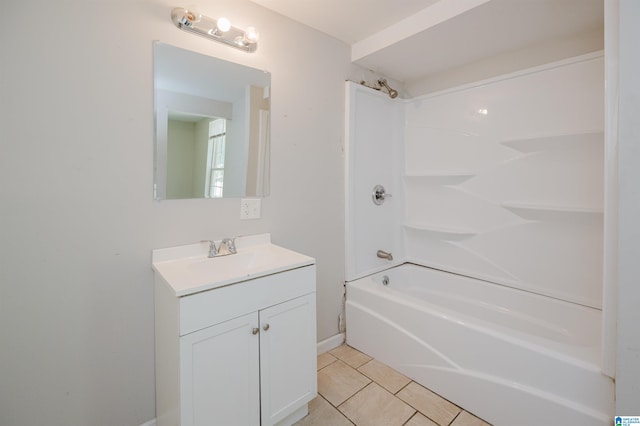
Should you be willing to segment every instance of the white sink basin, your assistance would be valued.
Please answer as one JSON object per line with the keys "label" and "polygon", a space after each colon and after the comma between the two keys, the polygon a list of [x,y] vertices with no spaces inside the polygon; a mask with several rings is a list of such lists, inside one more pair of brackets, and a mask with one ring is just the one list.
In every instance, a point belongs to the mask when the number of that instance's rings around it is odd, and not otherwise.
{"label": "white sink basin", "polygon": [[153,251],[153,268],[174,291],[176,296],[185,296],[190,294],[224,286],[283,271],[313,264],[315,260],[309,257],[270,243],[269,233],[255,236],[240,237],[236,240],[237,254],[208,258],[208,244],[197,244]]}
{"label": "white sink basin", "polygon": [[[247,275],[243,272],[251,270],[251,266],[256,257],[256,252],[239,252],[234,255],[224,256],[194,260],[186,265],[187,269],[192,273],[197,274],[204,274],[211,277],[232,274],[238,274]],[[271,252],[270,247],[264,252]]]}

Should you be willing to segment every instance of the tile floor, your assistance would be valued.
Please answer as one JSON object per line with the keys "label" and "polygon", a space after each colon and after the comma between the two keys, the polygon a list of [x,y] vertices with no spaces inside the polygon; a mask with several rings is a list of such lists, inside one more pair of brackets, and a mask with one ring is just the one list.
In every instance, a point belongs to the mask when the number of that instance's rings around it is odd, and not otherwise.
{"label": "tile floor", "polygon": [[297,422],[295,426],[376,426],[488,426],[490,425],[389,367],[370,357],[346,345],[344,345],[318,356],[318,397],[309,404],[309,415]]}

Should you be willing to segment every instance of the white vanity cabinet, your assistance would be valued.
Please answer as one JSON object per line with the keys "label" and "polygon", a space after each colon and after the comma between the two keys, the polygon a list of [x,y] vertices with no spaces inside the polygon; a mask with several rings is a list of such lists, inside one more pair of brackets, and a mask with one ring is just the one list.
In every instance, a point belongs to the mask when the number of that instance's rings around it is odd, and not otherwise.
{"label": "white vanity cabinet", "polygon": [[[260,330],[260,364],[261,414],[262,424],[275,424],[303,405],[306,410],[306,403],[315,397],[317,388],[315,328],[315,294],[310,294],[268,308],[259,312]],[[313,344],[309,344],[309,335],[313,336]],[[300,417],[307,415],[305,411]],[[301,342],[307,342],[304,347]]]}
{"label": "white vanity cabinet", "polygon": [[158,426],[177,426],[288,425],[307,415],[307,403],[315,397],[317,391],[316,366],[316,327],[315,266],[313,259],[303,256],[306,260],[302,265],[295,263],[293,268],[254,278],[244,276],[241,281],[193,293],[176,294],[176,288],[169,283],[161,265],[155,263],[156,371],[156,421]]}

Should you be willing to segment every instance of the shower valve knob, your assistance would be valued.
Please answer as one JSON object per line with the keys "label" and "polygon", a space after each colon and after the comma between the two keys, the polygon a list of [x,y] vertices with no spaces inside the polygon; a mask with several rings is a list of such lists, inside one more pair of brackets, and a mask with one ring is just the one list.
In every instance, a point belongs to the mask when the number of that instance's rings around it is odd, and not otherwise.
{"label": "shower valve knob", "polygon": [[376,185],[373,190],[372,195],[372,199],[375,205],[382,205],[387,197],[392,197],[392,194],[390,194],[386,193],[385,188],[381,185]]}

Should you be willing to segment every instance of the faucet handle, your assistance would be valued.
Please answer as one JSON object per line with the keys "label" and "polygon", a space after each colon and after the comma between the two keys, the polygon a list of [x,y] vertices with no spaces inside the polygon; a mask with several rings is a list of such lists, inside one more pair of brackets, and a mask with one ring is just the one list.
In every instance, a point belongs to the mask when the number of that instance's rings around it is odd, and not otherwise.
{"label": "faucet handle", "polygon": [[218,250],[215,245],[215,242],[212,240],[202,240],[199,242],[204,243],[209,243],[209,252],[208,257],[210,257],[210,258],[215,256]]}
{"label": "faucet handle", "polygon": [[[235,246],[235,241],[236,237],[232,237],[234,238],[226,238],[221,241],[220,246],[218,250],[218,254],[236,254],[237,250]],[[225,253],[220,253],[223,249],[224,248],[225,249]]]}

